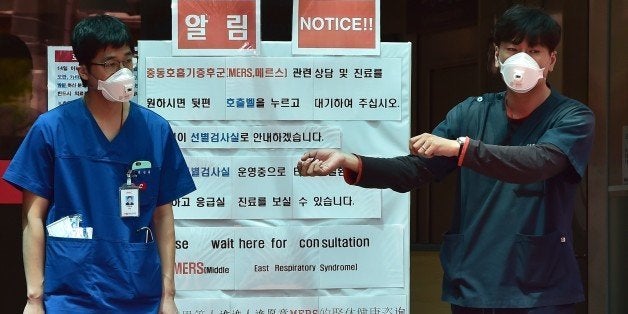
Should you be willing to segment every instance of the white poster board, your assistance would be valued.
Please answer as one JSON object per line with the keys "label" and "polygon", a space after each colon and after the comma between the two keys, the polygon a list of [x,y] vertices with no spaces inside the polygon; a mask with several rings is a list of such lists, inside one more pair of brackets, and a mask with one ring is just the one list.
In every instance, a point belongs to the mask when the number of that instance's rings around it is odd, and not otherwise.
{"label": "white poster board", "polygon": [[409,195],[386,190],[366,189],[347,185],[340,170],[325,177],[299,177],[295,170],[296,162],[309,148],[335,148],[370,156],[395,156],[407,153],[407,142],[410,136],[410,43],[382,43],[380,56],[294,56],[289,42],[262,42],[260,55],[255,57],[200,57],[170,56],[170,42],[139,42],[139,101],[170,121],[199,190],[175,202],[177,245],[175,276],[179,309],[218,309],[218,304],[231,311],[250,311],[260,307],[277,310],[330,311],[371,308],[406,313],[409,308]]}

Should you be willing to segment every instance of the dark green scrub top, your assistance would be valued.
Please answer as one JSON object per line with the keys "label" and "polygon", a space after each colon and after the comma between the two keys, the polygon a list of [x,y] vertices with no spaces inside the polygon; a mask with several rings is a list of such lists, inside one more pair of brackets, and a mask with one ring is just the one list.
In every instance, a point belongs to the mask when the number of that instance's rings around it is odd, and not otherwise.
{"label": "dark green scrub top", "polygon": [[[492,308],[505,307],[532,307],[580,302],[584,300],[583,288],[573,247],[572,224],[575,194],[579,188],[572,171],[563,172],[547,180],[528,184],[508,183],[484,176],[463,166],[460,171],[459,204],[455,210],[453,228],[445,235],[441,251],[441,260],[444,271],[443,300],[461,306]],[[540,106],[513,131],[509,131],[508,121],[503,104],[504,94],[486,94],[480,97],[468,99],[451,110],[446,119],[434,130],[434,134],[450,138],[465,135],[487,144],[518,146],[541,144],[554,144],[569,158],[571,165],[580,178],[584,175],[592,142],[593,114],[585,105],[552,91],[547,100]]]}
{"label": "dark green scrub top", "polygon": [[[411,155],[392,158],[361,157],[362,162],[361,179],[355,184],[364,187],[389,188],[401,192],[416,188],[424,181],[422,169],[427,168],[436,181],[460,168],[459,187],[450,230],[445,234],[441,250],[441,261],[444,272],[442,300],[465,307],[488,308],[525,308],[581,302],[585,298],[573,247],[572,224],[575,197],[580,179],[584,176],[593,138],[594,116],[590,109],[581,103],[552,91],[547,100],[513,130],[504,109],[504,93],[488,94],[467,99],[453,108],[432,133],[451,140],[463,135],[486,144],[505,146],[522,146],[540,144],[552,144],[569,158],[570,168],[548,179],[526,184],[507,183],[481,174],[465,167],[457,168],[456,158],[435,157],[427,159]],[[464,158],[475,158],[470,154]]]}

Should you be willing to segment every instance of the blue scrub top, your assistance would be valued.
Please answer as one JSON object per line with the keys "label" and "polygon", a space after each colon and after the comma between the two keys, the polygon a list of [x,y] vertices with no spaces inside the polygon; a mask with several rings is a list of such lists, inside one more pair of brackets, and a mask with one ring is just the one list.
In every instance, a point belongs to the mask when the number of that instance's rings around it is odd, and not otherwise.
{"label": "blue scrub top", "polygon": [[[48,224],[69,215],[82,214],[82,226],[93,227],[93,239],[78,239],[46,237],[44,300],[48,312],[73,310],[86,313],[107,311],[138,312],[156,312],[161,298],[161,272],[156,242],[146,242],[146,232],[143,227],[152,228],[151,220],[156,207],[173,201],[193,191],[195,187],[185,161],[167,121],[155,113],[134,103],[130,105],[129,114],[118,135],[110,142],[104,135],[82,99],[77,99],[41,115],[35,122],[5,173],[4,179],[18,188],[30,191],[51,201],[46,222]],[[134,161],[150,161],[152,167],[134,172],[131,182],[140,187],[140,217],[121,217],[119,189],[126,181],[126,174]]]}

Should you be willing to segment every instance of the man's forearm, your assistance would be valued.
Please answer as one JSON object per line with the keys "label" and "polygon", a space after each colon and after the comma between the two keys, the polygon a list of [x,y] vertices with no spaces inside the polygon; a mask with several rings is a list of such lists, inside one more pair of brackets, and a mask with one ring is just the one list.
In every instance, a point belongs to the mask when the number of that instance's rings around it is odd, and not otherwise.
{"label": "man's forearm", "polygon": [[162,279],[163,297],[174,297],[176,291],[174,281],[175,246],[174,218],[172,212],[172,208],[170,204],[166,204],[157,208],[154,218],[155,234],[160,257],[162,273]]}
{"label": "man's forearm", "polygon": [[27,296],[29,300],[36,300],[41,299],[43,295],[44,270],[44,238],[43,223],[36,221],[28,221],[23,229],[23,259],[26,282],[27,290]]}
{"label": "man's forearm", "polygon": [[26,190],[23,191],[22,228],[22,239],[23,261],[26,281],[27,295],[29,302],[42,302],[44,290],[43,285],[44,279],[45,241],[45,228],[44,223],[47,212],[49,201]]}

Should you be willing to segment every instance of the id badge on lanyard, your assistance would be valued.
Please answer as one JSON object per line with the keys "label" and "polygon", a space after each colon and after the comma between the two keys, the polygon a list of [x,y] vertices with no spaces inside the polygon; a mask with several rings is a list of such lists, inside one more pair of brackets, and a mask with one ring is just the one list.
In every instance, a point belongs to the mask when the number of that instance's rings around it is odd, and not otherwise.
{"label": "id badge on lanyard", "polygon": [[134,172],[141,169],[150,169],[151,165],[150,161],[137,161],[133,163],[131,168],[126,174],[126,181],[119,189],[119,195],[120,211],[121,217],[139,217],[140,213],[139,208],[140,201],[139,196],[139,187],[133,183],[131,178]]}
{"label": "id badge on lanyard", "polygon": [[120,209],[121,217],[139,217],[139,187],[133,184],[131,180],[132,170],[129,170],[126,175],[126,181],[119,189],[119,197]]}

